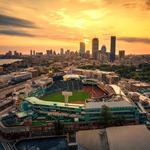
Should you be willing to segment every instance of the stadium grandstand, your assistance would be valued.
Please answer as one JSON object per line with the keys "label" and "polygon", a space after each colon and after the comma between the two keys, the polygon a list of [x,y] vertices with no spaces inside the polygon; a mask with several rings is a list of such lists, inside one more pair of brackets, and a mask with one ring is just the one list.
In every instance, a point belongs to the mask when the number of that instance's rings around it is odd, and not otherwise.
{"label": "stadium grandstand", "polygon": [[[45,87],[36,89],[30,93],[28,97],[27,97],[21,102],[20,106],[19,111],[13,114],[10,114],[2,118],[2,122],[7,126],[25,122],[27,120],[37,121],[43,119],[43,120],[52,121],[71,122],[69,123],[78,122],[92,122],[101,120],[101,113],[104,106],[109,107],[114,116],[124,117],[127,122],[131,123],[135,122],[144,123],[146,120],[146,113],[142,107],[143,106],[136,106],[133,102],[128,99],[120,88],[116,85],[110,85],[105,88],[101,82],[95,79],[84,79],[82,80],[78,78],[67,76],[70,80],[56,80],[51,84]],[[62,95],[63,91],[72,92],[71,97],[70,95],[69,100],[66,104],[65,99]]]}
{"label": "stadium grandstand", "polygon": [[75,79],[73,80],[79,80],[80,79],[80,75],[72,74],[68,74],[63,76],[64,81],[71,80]]}

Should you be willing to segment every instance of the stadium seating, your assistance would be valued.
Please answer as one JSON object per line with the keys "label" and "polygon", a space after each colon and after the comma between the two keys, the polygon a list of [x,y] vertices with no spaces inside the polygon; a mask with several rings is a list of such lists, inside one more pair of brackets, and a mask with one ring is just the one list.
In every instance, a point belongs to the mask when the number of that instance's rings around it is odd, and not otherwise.
{"label": "stadium seating", "polygon": [[70,80],[66,81],[56,81],[55,84],[54,82],[52,86],[46,89],[45,90],[45,94],[49,94],[54,92],[65,91],[66,91],[81,90],[83,86],[81,81],[77,80]]}
{"label": "stadium seating", "polygon": [[91,96],[94,97],[101,97],[103,95],[103,91],[102,93],[98,87],[94,85],[95,86],[91,86],[85,85],[87,86],[84,86],[83,90],[84,88],[84,92],[85,90],[88,94],[89,92]]}
{"label": "stadium seating", "polygon": [[92,97],[101,97],[103,94],[96,85],[90,86],[92,85],[88,85],[84,86],[82,82],[79,80],[70,80],[66,81],[55,81],[51,86],[47,87],[44,89],[40,88],[30,94],[30,96],[41,97],[46,94],[50,94],[55,92],[66,91],[71,91],[84,89],[88,94],[89,92]]}

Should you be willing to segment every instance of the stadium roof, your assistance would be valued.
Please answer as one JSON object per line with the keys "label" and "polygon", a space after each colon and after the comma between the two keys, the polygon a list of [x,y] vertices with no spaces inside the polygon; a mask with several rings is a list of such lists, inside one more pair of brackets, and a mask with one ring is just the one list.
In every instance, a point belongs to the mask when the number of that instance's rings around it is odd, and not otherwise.
{"label": "stadium roof", "polygon": [[114,127],[108,128],[106,129],[107,133],[108,142],[110,150],[149,150],[150,148],[150,133],[146,126],[142,125],[135,125],[133,126],[128,126]]}
{"label": "stadium roof", "polygon": [[110,88],[111,86],[114,91],[116,95],[120,95],[125,96],[125,95],[119,86],[112,84],[114,85],[110,85],[109,84]]}
{"label": "stadium roof", "polygon": [[45,101],[39,99],[35,97],[29,97],[25,99],[27,101],[31,103],[32,104],[42,105],[49,106],[57,106],[64,107],[77,108],[84,107],[84,104],[76,104],[68,103],[66,104],[61,102],[57,102]]}
{"label": "stadium roof", "polygon": [[106,74],[111,74],[115,72],[102,71],[97,69],[96,70],[84,69],[72,69],[76,71],[81,71],[89,73],[88,72],[92,73],[90,72],[97,74],[103,74],[101,73]]}
{"label": "stadium roof", "polygon": [[100,82],[99,81],[98,79],[88,78],[83,80],[88,81]]}
{"label": "stadium roof", "polygon": [[123,97],[123,99],[130,103],[130,101],[126,96],[119,86],[118,86],[114,84],[110,85],[109,85],[113,90],[116,95],[119,95]]}
{"label": "stadium roof", "polygon": [[76,74],[67,74],[63,76],[64,81],[65,80],[72,79],[80,79],[80,76]]}
{"label": "stadium roof", "polygon": [[75,104],[69,103],[66,105],[65,103],[59,102],[44,101],[39,99],[35,97],[29,97],[25,99],[27,101],[31,103],[32,104],[40,105],[51,106],[67,107],[70,108],[82,108],[80,107],[87,109],[103,108],[101,107],[105,105],[108,107],[111,108],[128,107],[132,107],[134,106],[130,103],[126,101],[110,102],[89,102],[85,104]]}
{"label": "stadium roof", "polygon": [[18,118],[22,118],[28,116],[27,112],[20,112],[16,113],[16,114]]}
{"label": "stadium roof", "polygon": [[132,107],[134,106],[130,103],[126,101],[118,101],[116,102],[89,102],[85,104],[85,108],[90,109],[98,108],[102,108],[103,105],[104,107],[104,105],[110,108],[114,108],[125,107]]}

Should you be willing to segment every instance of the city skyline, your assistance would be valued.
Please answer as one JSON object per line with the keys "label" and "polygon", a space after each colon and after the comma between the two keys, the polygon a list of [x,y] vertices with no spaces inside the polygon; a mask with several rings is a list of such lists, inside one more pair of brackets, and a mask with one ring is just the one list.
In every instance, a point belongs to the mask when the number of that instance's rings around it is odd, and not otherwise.
{"label": "city skyline", "polygon": [[115,0],[111,2],[107,0],[76,0],[73,2],[69,0],[50,1],[46,0],[44,2],[41,0],[37,1],[33,0],[24,0],[5,1],[0,0],[0,41],[1,39],[0,48],[0,53],[4,53],[8,50],[19,50],[23,53],[30,53],[30,49],[39,51],[43,50],[44,53],[46,49],[53,49],[59,51],[62,46],[65,49],[75,50],[79,50],[79,42],[85,42],[86,46],[86,50],[92,50],[92,39],[96,37],[99,39],[99,49],[102,45],[106,45],[107,52],[110,52],[110,36],[116,36],[117,38],[116,51],[117,55],[120,50],[125,48],[126,54],[150,54],[150,22],[148,18],[150,17],[150,0],[133,0],[132,2],[128,0],[124,0],[120,2],[119,0]]}

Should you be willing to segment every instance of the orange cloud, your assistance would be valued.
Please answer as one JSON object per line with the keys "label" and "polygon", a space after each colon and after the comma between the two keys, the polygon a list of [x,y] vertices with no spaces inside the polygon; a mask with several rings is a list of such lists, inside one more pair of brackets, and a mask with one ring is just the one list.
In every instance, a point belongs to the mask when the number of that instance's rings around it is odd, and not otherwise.
{"label": "orange cloud", "polygon": [[[126,49],[127,53],[132,53],[134,48],[134,53],[148,53],[148,50],[150,50],[150,46],[149,42],[145,42],[141,39],[150,39],[150,19],[149,0],[129,0],[112,0],[114,1],[106,0],[64,0],[58,0],[60,1],[52,0],[40,0],[36,1],[32,0],[23,0],[4,1],[0,0],[0,14],[3,16],[8,16],[12,19],[18,19],[20,24],[21,20],[28,22],[22,29],[18,26],[11,26],[11,23],[9,21],[8,25],[0,23],[1,30],[0,34],[0,38],[1,42],[0,47],[4,49],[12,46],[18,49],[24,49],[23,47],[27,45],[29,48],[34,46],[35,48],[42,47],[58,48],[63,47],[70,47],[70,49],[79,49],[79,42],[85,40],[83,39],[88,39],[89,41],[86,45],[86,49],[91,49],[91,40],[94,36],[100,38],[100,45],[106,44],[108,52],[109,51],[110,41],[110,36],[115,35],[118,37],[128,37],[128,39],[123,38],[117,41],[117,50],[122,49]],[[129,38],[131,42],[134,40],[137,44],[133,42],[129,44]],[[31,26],[37,26],[36,27],[32,28]],[[134,37],[134,39],[130,38]],[[27,26],[31,27],[29,28]]]}

